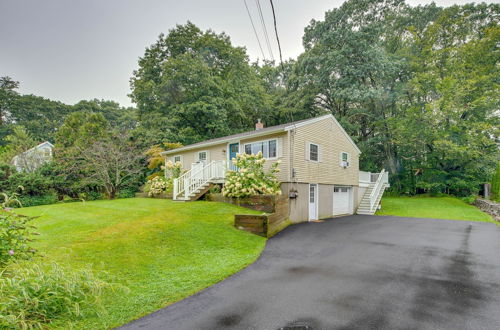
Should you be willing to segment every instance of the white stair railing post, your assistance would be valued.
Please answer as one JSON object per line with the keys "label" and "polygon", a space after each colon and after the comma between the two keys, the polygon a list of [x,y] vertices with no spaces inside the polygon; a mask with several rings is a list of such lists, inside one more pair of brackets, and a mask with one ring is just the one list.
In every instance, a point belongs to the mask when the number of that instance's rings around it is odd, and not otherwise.
{"label": "white stair railing post", "polygon": [[178,188],[179,181],[178,183],[178,178],[175,178],[173,181],[173,199],[175,200],[177,198],[178,192],[179,186]]}
{"label": "white stair railing post", "polygon": [[185,173],[178,178],[174,179],[173,198],[175,200],[182,196],[187,200],[191,197],[192,193],[197,191],[202,186],[211,180],[223,178],[225,177],[225,161],[212,161],[211,163],[197,167]]}
{"label": "white stair railing post", "polygon": [[374,207],[376,207],[375,203],[376,203],[378,196],[382,187],[384,183],[385,171],[385,169],[382,169],[382,170],[378,176],[377,180],[374,185],[371,192],[370,197],[370,211],[372,212],[374,211]]}

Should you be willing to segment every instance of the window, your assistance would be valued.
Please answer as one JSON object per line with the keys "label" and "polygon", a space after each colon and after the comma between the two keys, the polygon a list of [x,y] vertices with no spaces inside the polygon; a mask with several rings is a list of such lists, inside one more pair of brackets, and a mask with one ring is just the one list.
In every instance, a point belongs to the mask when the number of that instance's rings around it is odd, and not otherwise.
{"label": "window", "polygon": [[260,152],[262,152],[264,158],[276,158],[277,156],[277,140],[269,140],[267,141],[262,141],[250,143],[245,145],[244,149],[246,154],[256,154]]}
{"label": "window", "polygon": [[345,152],[341,152],[340,155],[340,166],[345,168],[349,167],[350,163],[350,157],[349,153]]}
{"label": "window", "polygon": [[319,161],[319,146],[316,144],[310,143],[309,146],[309,160],[314,161]]}
{"label": "window", "polygon": [[201,151],[199,152],[198,153],[198,162],[206,162],[208,158],[208,152],[206,151]]}
{"label": "window", "polygon": [[310,185],[310,203],[315,203],[315,187],[314,185]]}
{"label": "window", "polygon": [[174,163],[181,162],[182,164],[182,159],[181,155],[177,155],[175,156],[174,157]]}

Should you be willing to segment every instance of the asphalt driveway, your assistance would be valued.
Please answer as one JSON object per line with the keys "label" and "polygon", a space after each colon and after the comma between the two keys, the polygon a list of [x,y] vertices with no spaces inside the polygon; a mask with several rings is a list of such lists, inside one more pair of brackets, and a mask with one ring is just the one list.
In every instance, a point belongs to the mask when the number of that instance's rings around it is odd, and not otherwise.
{"label": "asphalt driveway", "polygon": [[370,216],[349,216],[318,223],[308,223],[292,226],[271,239],[259,260],[243,271],[193,296],[129,324],[123,329],[382,329],[500,329],[500,228],[494,224],[459,221]]}

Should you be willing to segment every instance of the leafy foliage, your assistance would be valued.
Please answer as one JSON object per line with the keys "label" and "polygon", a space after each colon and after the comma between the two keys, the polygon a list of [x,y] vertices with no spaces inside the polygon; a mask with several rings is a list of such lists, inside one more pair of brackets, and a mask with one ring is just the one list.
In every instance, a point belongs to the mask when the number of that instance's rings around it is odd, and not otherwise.
{"label": "leafy foliage", "polygon": [[76,320],[89,314],[99,314],[105,310],[99,300],[105,290],[110,289],[110,285],[96,278],[91,269],[73,270],[65,269],[53,262],[48,265],[44,262],[39,261],[27,263],[12,263],[0,273],[0,328],[18,328],[23,329],[42,328],[59,319]]}
{"label": "leafy foliage", "polygon": [[233,159],[233,164],[237,167],[237,171],[229,171],[226,177],[226,182],[222,191],[222,195],[229,197],[244,197],[258,195],[280,195],[281,193],[280,184],[276,177],[276,175],[279,171],[278,167],[280,162],[278,161],[273,163],[267,172],[264,167],[265,159],[260,151],[257,155],[237,154],[235,159]]}
{"label": "leafy foliage", "polygon": [[491,189],[492,199],[496,201],[500,202],[500,161],[497,165],[496,170],[491,181]]}
{"label": "leafy foliage", "polygon": [[497,67],[499,31],[498,25],[500,5],[473,4],[441,8],[432,5],[411,7],[398,0],[352,0],[326,13],[324,21],[313,21],[306,29],[304,37],[305,53],[300,56],[295,67],[294,93],[309,99],[310,106],[335,115],[361,148],[363,153],[360,163],[364,170],[379,170],[383,166],[391,172],[391,188],[402,193],[448,193],[465,196],[477,193],[480,184],[488,179],[499,157],[499,151],[495,140],[499,135],[500,120],[498,116],[498,85],[499,71]]}
{"label": "leafy foliage", "polygon": [[161,114],[161,131],[165,133],[168,140],[184,143],[191,143],[210,138],[222,136],[251,126],[257,118],[261,118],[266,108],[266,100],[263,87],[255,72],[248,63],[248,58],[243,48],[232,46],[228,36],[224,34],[217,34],[212,31],[203,32],[193,24],[189,22],[169,31],[168,35],[161,34],[157,42],[146,49],[145,55],[139,60],[139,69],[135,71],[131,80],[132,98],[137,104],[141,122],[146,128],[157,129],[151,119]]}
{"label": "leafy foliage", "polygon": [[35,227],[29,223],[35,218],[16,214],[12,212],[0,209],[0,275],[1,273],[1,269],[10,259],[24,259],[32,256],[35,251],[31,246],[32,237],[35,233],[34,231]]}

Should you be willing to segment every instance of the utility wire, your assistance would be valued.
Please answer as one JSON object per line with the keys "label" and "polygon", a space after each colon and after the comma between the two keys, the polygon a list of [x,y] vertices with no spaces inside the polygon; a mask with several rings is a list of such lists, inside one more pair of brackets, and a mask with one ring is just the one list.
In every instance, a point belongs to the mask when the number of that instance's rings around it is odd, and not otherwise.
{"label": "utility wire", "polygon": [[270,43],[269,38],[262,11],[259,0],[255,0],[259,13],[260,18],[263,29],[266,42],[268,50],[270,54],[271,60],[274,61],[274,56],[272,52],[272,48]]}
{"label": "utility wire", "polygon": [[282,54],[279,37],[278,35],[276,19],[274,7],[273,2],[273,0],[270,0],[270,2],[272,10],[274,22],[274,26],[275,32],[276,37],[278,46],[280,59],[280,64],[284,75],[284,68],[282,58]]}
{"label": "utility wire", "polygon": [[244,0],[244,2],[252,27],[258,43],[259,48],[261,52],[263,59],[264,61],[265,59],[265,57],[258,34],[253,21],[251,14],[247,5],[246,0]]}

